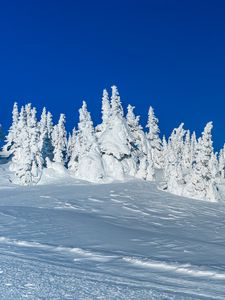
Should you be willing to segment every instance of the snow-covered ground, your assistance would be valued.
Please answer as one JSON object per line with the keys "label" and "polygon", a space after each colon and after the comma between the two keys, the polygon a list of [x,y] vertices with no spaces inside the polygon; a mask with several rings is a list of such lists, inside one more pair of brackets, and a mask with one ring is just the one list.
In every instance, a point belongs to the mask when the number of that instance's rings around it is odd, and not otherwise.
{"label": "snow-covered ground", "polygon": [[212,203],[178,197],[158,190],[155,184],[136,180],[119,183],[96,185],[61,177],[56,182],[32,187],[21,187],[8,183],[7,171],[1,171],[5,166],[3,163],[0,167],[0,183],[0,299],[13,300],[18,299],[168,299],[225,299],[225,206],[224,202]]}

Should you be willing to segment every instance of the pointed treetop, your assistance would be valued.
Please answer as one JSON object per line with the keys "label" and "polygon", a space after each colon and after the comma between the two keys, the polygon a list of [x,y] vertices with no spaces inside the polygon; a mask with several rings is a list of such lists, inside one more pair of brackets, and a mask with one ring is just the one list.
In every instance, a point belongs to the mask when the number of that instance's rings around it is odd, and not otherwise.
{"label": "pointed treetop", "polygon": [[46,107],[43,107],[42,114],[41,115],[41,119],[44,118],[46,118],[47,114],[47,112]]}
{"label": "pointed treetop", "polygon": [[108,93],[106,89],[103,90],[102,103],[102,121],[104,124],[108,122],[111,114],[111,108],[110,104],[109,97]]}
{"label": "pointed treetop", "polygon": [[12,114],[13,123],[17,123],[18,121],[19,115],[18,106],[17,102],[14,102]]}
{"label": "pointed treetop", "polygon": [[211,132],[213,127],[213,123],[212,122],[208,122],[205,127],[203,133],[202,131],[202,136],[200,140],[200,144],[206,149],[207,147],[208,151],[207,149],[207,155],[210,156],[211,156],[211,155],[213,151],[212,132],[211,134]]}
{"label": "pointed treetop", "polygon": [[124,115],[119,94],[117,87],[114,85],[111,87],[112,91],[111,101],[112,113],[114,115],[118,115],[122,116]]}
{"label": "pointed treetop", "polygon": [[18,124],[21,128],[22,127],[26,124],[26,115],[25,108],[26,107],[22,106],[19,114],[19,119]]}
{"label": "pointed treetop", "polygon": [[61,113],[60,116],[59,120],[59,124],[64,124],[66,119],[65,114]]}
{"label": "pointed treetop", "polygon": [[148,122],[146,126],[148,128],[150,128],[151,125],[155,123],[158,124],[158,120],[155,115],[154,110],[152,106],[149,107],[148,116]]}
{"label": "pointed treetop", "polygon": [[213,122],[208,122],[205,126],[204,131],[202,133],[202,142],[205,144],[210,144],[208,145],[212,146],[212,134]]}
{"label": "pointed treetop", "polygon": [[109,99],[109,95],[107,89],[104,89],[103,91],[103,95],[102,99],[110,100]]}
{"label": "pointed treetop", "polygon": [[82,106],[79,110],[79,120],[80,122],[85,121],[90,121],[91,119],[90,114],[87,109],[87,105],[86,101],[84,101],[82,102]]}
{"label": "pointed treetop", "polygon": [[192,144],[193,142],[196,143],[197,141],[196,135],[195,131],[194,131],[191,136],[191,138]]}
{"label": "pointed treetop", "polygon": [[203,135],[209,133],[207,134],[211,134],[211,133],[213,126],[213,122],[211,121],[209,122],[205,125],[204,131],[202,133]]}
{"label": "pointed treetop", "polygon": [[25,105],[25,110],[28,116],[31,112],[32,106],[32,105],[33,104],[29,103]]}
{"label": "pointed treetop", "polygon": [[190,130],[188,130],[186,131],[185,140],[185,144],[190,144],[191,137],[190,134]]}
{"label": "pointed treetop", "polygon": [[160,130],[158,124],[159,120],[158,119],[155,115],[154,112],[154,110],[151,105],[149,108],[148,115],[148,121],[146,127],[147,128],[149,128],[149,131],[147,135],[150,141],[154,140],[158,140],[159,138]]}
{"label": "pointed treetop", "polygon": [[127,108],[127,113],[126,117],[128,125],[133,127],[137,127],[141,125],[139,125],[140,117],[141,116],[137,116],[137,118],[134,113],[135,106],[131,106],[130,103]]}

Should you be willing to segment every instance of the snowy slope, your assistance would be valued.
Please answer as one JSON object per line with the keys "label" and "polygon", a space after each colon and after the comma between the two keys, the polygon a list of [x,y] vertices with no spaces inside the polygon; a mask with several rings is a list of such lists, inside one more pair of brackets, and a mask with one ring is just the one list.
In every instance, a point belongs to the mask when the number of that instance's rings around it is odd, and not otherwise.
{"label": "snowy slope", "polygon": [[30,187],[19,187],[8,183],[7,175],[0,177],[0,299],[14,300],[19,299],[225,299],[225,203],[212,203],[178,197],[158,190],[154,184],[136,180],[120,183],[97,185],[61,178],[55,183]]}

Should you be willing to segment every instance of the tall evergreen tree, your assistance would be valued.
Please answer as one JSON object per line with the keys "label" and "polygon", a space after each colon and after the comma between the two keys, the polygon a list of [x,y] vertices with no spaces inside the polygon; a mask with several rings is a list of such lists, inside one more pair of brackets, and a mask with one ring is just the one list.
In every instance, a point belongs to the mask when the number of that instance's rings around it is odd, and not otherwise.
{"label": "tall evergreen tree", "polygon": [[155,115],[154,112],[153,108],[150,106],[148,114],[148,121],[146,127],[149,128],[149,132],[147,133],[147,137],[149,141],[150,147],[151,145],[152,158],[155,168],[162,168],[162,144],[161,140],[159,136],[160,132],[158,124],[158,120]]}
{"label": "tall evergreen tree", "polygon": [[109,121],[111,114],[111,108],[110,104],[109,97],[108,93],[106,89],[103,90],[102,105],[102,120],[103,130],[104,130]]}
{"label": "tall evergreen tree", "polygon": [[106,128],[111,116],[111,106],[108,93],[106,89],[103,90],[102,103],[102,107],[101,111],[102,115],[102,123],[97,126],[96,127],[96,135],[99,136],[103,133]]}
{"label": "tall evergreen tree", "polygon": [[111,104],[112,113],[115,117],[115,115],[119,115],[123,117],[124,115],[123,108],[121,102],[119,93],[117,88],[114,84],[111,88],[112,89]]}
{"label": "tall evergreen tree", "polygon": [[73,153],[74,153],[76,145],[76,135],[77,135],[75,127],[74,129],[73,127],[72,134],[69,133],[69,135],[67,145],[67,160],[68,164],[71,159]]}
{"label": "tall evergreen tree", "polygon": [[196,198],[203,199],[207,199],[211,201],[216,201],[219,197],[216,185],[216,179],[215,181],[214,171],[212,167],[212,159],[215,161],[213,157],[214,154],[213,149],[212,136],[211,132],[213,127],[212,121],[206,124],[206,125],[202,134],[201,138],[199,138],[196,150],[196,159],[194,164],[193,169],[190,175],[190,180],[188,184],[191,191]]}
{"label": "tall evergreen tree", "polygon": [[131,142],[132,148],[133,149],[132,154],[133,159],[136,165],[136,171],[134,175],[139,178],[149,180],[153,180],[155,175],[153,163],[151,154],[150,145],[148,145],[148,142],[146,136],[143,131],[142,127],[139,123],[140,117],[138,116],[136,117],[134,113],[134,106],[128,105],[127,113],[126,117],[128,126],[130,129],[133,139]]}
{"label": "tall evergreen tree", "polygon": [[47,114],[47,118],[46,122],[47,126],[48,138],[50,139],[52,138],[53,128],[53,124],[51,111],[50,113],[48,110]]}
{"label": "tall evergreen tree", "polygon": [[[164,147],[164,176],[166,183],[166,188],[171,192],[177,194],[181,194],[182,187],[184,183],[184,177],[182,165],[183,161],[183,150],[185,131],[183,128],[183,122],[178,128],[174,129],[171,135],[168,140],[168,142]],[[164,139],[164,143],[165,145],[165,141]]]}
{"label": "tall evergreen tree", "polygon": [[217,153],[212,153],[212,155],[209,162],[209,166],[212,180],[216,183],[218,181],[220,181],[219,164],[217,157]]}
{"label": "tall evergreen tree", "polygon": [[57,125],[54,126],[52,134],[52,141],[54,149],[53,151],[54,157],[53,156],[53,161],[65,165],[66,161],[67,147],[67,135],[65,127],[65,123],[66,121],[65,116],[64,114],[60,114],[60,117]]}
{"label": "tall evergreen tree", "polygon": [[[53,148],[51,135],[52,131],[52,127],[50,130],[48,122],[49,124],[49,118],[51,118],[51,114],[47,113],[46,108],[44,107],[42,112],[40,121],[38,124],[39,129],[40,133],[40,142],[39,146],[41,150],[43,159],[44,166],[46,166],[46,160],[47,156],[51,161],[53,158]],[[50,119],[50,123],[51,125],[51,121]]]}
{"label": "tall evergreen tree", "polygon": [[106,172],[110,176],[114,178],[121,179],[126,175],[135,175],[137,166],[135,162],[132,157],[135,151],[135,148],[133,144],[134,138],[128,125],[126,120],[123,115],[124,115],[119,94],[117,89],[114,85],[112,88],[111,105],[111,115],[108,123],[105,130],[98,139]]}
{"label": "tall evergreen tree", "polygon": [[100,151],[95,134],[93,124],[90,113],[88,112],[86,103],[87,102],[83,101],[83,105],[79,111],[79,117],[78,130],[77,134],[74,132],[75,147],[74,147],[69,164],[69,169],[73,171],[75,176],[85,180],[96,181],[103,179],[105,176],[104,168],[102,162]]}
{"label": "tall evergreen tree", "polygon": [[191,137],[190,132],[191,131],[187,130],[184,139],[183,149],[182,158],[182,167],[185,173],[189,172],[189,171],[192,167],[192,162],[193,164],[192,158],[192,154]]}
{"label": "tall evergreen tree", "polygon": [[22,107],[19,117],[17,136],[15,140],[15,146],[12,159],[11,170],[15,172],[16,177],[20,184],[25,185],[29,185],[36,184],[40,180],[42,172],[42,165],[43,165],[41,152],[39,146],[39,140],[40,136],[36,118],[36,109],[31,107],[31,104]]}
{"label": "tall evergreen tree", "polygon": [[191,158],[192,166],[193,166],[194,161],[195,163],[196,155],[197,141],[196,134],[194,131],[191,136],[191,148],[190,152],[191,150],[190,156],[191,154]]}

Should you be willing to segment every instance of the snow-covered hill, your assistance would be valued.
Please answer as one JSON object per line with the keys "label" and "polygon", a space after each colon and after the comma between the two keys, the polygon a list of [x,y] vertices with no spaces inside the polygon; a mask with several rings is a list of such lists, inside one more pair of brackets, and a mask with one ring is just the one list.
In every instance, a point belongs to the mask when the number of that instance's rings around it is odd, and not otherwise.
{"label": "snow-covered hill", "polygon": [[119,183],[97,185],[71,179],[58,179],[55,183],[26,187],[21,187],[7,183],[7,172],[3,171],[0,186],[0,299],[12,300],[30,299],[153,299],[225,299],[225,206],[224,202],[214,203],[178,197],[158,190],[154,183],[135,180]]}

